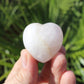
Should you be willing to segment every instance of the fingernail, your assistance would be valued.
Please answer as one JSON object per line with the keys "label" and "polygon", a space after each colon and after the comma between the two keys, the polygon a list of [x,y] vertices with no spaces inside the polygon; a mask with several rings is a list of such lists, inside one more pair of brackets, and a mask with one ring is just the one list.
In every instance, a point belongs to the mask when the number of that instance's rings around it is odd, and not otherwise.
{"label": "fingernail", "polygon": [[27,65],[27,54],[25,53],[23,53],[22,57],[21,55],[22,63],[22,65],[25,69]]}

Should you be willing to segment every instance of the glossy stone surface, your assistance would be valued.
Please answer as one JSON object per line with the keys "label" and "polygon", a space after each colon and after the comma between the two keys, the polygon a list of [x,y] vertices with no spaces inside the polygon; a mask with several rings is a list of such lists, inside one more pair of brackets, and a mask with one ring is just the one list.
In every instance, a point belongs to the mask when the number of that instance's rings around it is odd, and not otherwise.
{"label": "glossy stone surface", "polygon": [[53,23],[49,23],[51,22],[45,24],[35,23],[29,24],[25,29],[23,33],[23,42],[25,47],[28,51],[34,58],[40,62],[44,63],[48,61],[54,57],[61,47],[62,46],[63,38],[63,34],[61,29],[57,24]]}

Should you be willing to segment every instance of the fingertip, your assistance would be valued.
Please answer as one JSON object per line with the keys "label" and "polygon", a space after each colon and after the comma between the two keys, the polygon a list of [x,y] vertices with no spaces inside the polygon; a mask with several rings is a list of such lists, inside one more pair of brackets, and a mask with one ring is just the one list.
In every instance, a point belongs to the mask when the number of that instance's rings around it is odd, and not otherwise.
{"label": "fingertip", "polygon": [[60,84],[76,84],[76,78],[73,72],[71,71],[67,71],[62,75]]}
{"label": "fingertip", "polygon": [[22,49],[20,53],[21,57],[23,54],[28,54],[28,50],[26,49]]}
{"label": "fingertip", "polygon": [[[71,77],[69,78],[76,79],[75,75],[74,75],[73,71],[67,71],[66,73],[66,77],[67,76]],[[67,75],[67,74],[68,74],[69,75]]]}
{"label": "fingertip", "polygon": [[53,63],[56,59],[60,59],[64,58],[66,61],[65,55],[61,52],[59,52],[52,58],[51,62]]}

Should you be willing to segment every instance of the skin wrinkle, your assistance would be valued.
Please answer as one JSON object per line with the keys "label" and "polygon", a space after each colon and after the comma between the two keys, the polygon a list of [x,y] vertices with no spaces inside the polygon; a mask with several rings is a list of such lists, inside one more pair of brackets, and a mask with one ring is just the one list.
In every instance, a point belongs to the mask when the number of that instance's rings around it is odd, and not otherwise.
{"label": "skin wrinkle", "polygon": [[25,78],[24,74],[20,71],[14,78],[15,82],[17,79],[18,84],[24,82],[21,80],[25,80]]}
{"label": "skin wrinkle", "polygon": [[[55,60],[52,60],[52,63],[53,64],[51,68],[51,71],[52,73],[51,74],[50,80],[52,78],[52,80],[50,81],[50,84],[52,84],[52,81],[53,81],[53,84],[60,84],[60,80],[62,75],[66,71],[67,63],[65,56],[62,55],[60,54],[60,55],[58,54],[58,56],[57,57],[55,57],[56,59]],[[59,59],[60,58],[60,56],[63,56],[62,59]],[[56,65],[56,61],[58,64]],[[58,61],[58,60],[60,60]],[[59,62],[59,61],[61,61]],[[53,63],[53,62],[55,62]]]}
{"label": "skin wrinkle", "polygon": [[[39,81],[40,81],[40,83],[43,83],[44,82],[44,80],[46,80],[46,81],[50,81],[51,78],[53,78],[53,77],[50,78],[51,70],[50,69],[51,69],[51,60],[49,61],[44,66],[41,73],[40,73],[40,75],[39,75]],[[57,56],[55,55],[55,56],[53,59],[57,58],[57,57],[59,53],[63,53],[65,58],[65,48],[62,46],[57,55]],[[48,76],[47,80],[45,79],[46,76]],[[65,68],[67,67],[65,65],[63,65],[63,68],[65,66]],[[45,66],[47,69],[45,69]],[[46,73],[46,72],[48,72]],[[66,63],[65,63],[66,64]],[[48,71],[47,71],[48,70]],[[59,79],[60,79],[60,78]],[[52,83],[51,83],[52,84]]]}
{"label": "skin wrinkle", "polygon": [[[61,83],[60,82],[60,80],[62,75],[66,70],[66,63],[64,63],[61,68],[60,67],[58,73],[61,72],[61,75],[56,77],[58,78],[57,79],[58,83],[57,84]],[[56,80],[56,79],[55,78],[55,80]]]}
{"label": "skin wrinkle", "polygon": [[[27,61],[29,65],[28,64],[26,68],[20,68],[22,69],[18,71],[14,78],[9,77],[11,78],[10,81],[9,81],[4,84],[61,84],[59,83],[63,84],[67,83],[65,84],[75,84],[75,79],[76,81],[74,73],[70,72],[71,71],[66,71],[66,66],[67,62],[65,56],[62,52],[58,52],[57,56],[56,54],[55,56],[52,60],[48,61],[44,66],[40,75],[40,76],[41,77],[39,81],[38,78],[39,80],[38,75],[38,68],[37,70],[38,66],[38,62],[34,59],[33,60],[33,56],[32,58],[30,54],[29,53],[29,57]],[[52,75],[50,77],[51,72],[49,71],[52,71]],[[24,54],[24,56],[28,56],[26,55]],[[20,76],[20,79],[18,79],[16,78],[19,78]],[[16,79],[19,80],[17,82]],[[27,52],[26,54],[28,54]],[[53,81],[50,81],[51,80]]]}

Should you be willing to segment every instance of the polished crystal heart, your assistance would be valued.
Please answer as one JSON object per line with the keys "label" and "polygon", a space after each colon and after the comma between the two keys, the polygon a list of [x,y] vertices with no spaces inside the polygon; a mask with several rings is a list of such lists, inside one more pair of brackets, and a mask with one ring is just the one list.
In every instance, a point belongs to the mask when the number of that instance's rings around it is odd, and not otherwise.
{"label": "polished crystal heart", "polygon": [[63,34],[61,29],[57,24],[53,23],[39,24],[41,23],[33,23],[29,25],[28,25],[25,29],[23,33],[23,42],[25,47],[28,51],[33,57],[34,58],[40,62],[44,63],[48,61],[54,57],[61,47],[62,46],[63,38]]}

